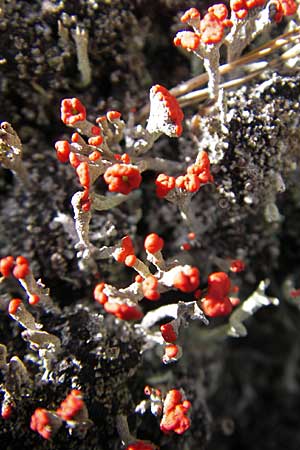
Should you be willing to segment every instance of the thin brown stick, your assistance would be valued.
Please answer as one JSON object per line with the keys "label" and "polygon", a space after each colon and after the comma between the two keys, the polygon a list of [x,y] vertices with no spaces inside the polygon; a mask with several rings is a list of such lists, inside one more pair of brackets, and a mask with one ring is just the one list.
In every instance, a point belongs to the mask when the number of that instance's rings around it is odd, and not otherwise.
{"label": "thin brown stick", "polygon": [[[207,87],[203,89],[191,92],[183,96],[178,98],[178,101],[181,107],[186,107],[205,100],[209,97],[209,91]],[[266,69],[264,68],[255,71],[245,76],[237,78],[221,84],[219,89],[228,90],[237,87],[254,78],[263,72]]]}
{"label": "thin brown stick", "polygon": [[[262,67],[252,72],[247,75],[229,81],[224,83],[220,87],[220,89],[228,90],[239,86],[254,78],[259,75],[267,69],[274,67],[281,63],[290,59],[300,54],[300,45],[296,44],[293,48],[291,48],[279,56],[280,57],[275,58],[268,62],[263,60],[261,63]],[[178,101],[181,107],[186,107],[205,100],[209,97],[209,93],[207,88],[195,91],[186,94],[178,98]]]}

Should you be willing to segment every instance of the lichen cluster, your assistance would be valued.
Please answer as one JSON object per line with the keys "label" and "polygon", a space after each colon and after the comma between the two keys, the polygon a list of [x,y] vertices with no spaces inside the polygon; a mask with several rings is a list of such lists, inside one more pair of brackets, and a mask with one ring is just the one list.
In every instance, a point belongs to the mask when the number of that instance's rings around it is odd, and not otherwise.
{"label": "lichen cluster", "polygon": [[[145,0],[40,0],[35,2],[2,0],[0,4],[0,60],[2,99],[0,137],[0,440],[3,449],[44,449],[147,450],[273,449],[288,443],[288,450],[299,450],[300,436],[295,421],[300,402],[299,367],[299,235],[300,199],[299,182],[299,16],[295,0],[239,2],[233,0],[227,5],[185,0],[149,2]],[[62,122],[76,133],[68,133],[59,119],[60,104]],[[201,89],[201,77],[209,86]]]}

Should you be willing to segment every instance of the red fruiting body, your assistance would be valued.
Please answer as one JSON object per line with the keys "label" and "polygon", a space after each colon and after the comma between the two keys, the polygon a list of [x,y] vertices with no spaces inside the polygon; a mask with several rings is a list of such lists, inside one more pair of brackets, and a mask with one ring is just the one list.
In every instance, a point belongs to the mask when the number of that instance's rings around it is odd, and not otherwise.
{"label": "red fruiting body", "polygon": [[165,346],[165,356],[169,359],[177,358],[175,357],[179,354],[179,349],[177,345],[173,344],[169,344]]}
{"label": "red fruiting body", "polygon": [[76,169],[76,172],[79,178],[80,185],[86,188],[89,188],[90,183],[89,168],[88,163],[86,162],[81,162]]}
{"label": "red fruiting body", "polygon": [[170,121],[175,125],[176,131],[176,135],[179,137],[182,133],[182,122],[184,115],[182,111],[176,98],[172,95],[170,93],[166,88],[160,85],[156,85],[151,88],[151,94],[157,97],[162,103],[168,114]]}
{"label": "red fruiting body", "polygon": [[31,417],[30,428],[34,431],[38,432],[43,438],[48,440],[51,438],[52,432],[51,421],[49,413],[46,409],[38,408],[37,408],[34,413]]}
{"label": "red fruiting body", "polygon": [[125,153],[121,155],[121,158],[122,162],[126,164],[130,164],[131,161],[129,155],[126,153]]}
{"label": "red fruiting body", "polygon": [[71,139],[73,143],[77,143],[79,141],[80,137],[79,133],[76,132],[72,134]]}
{"label": "red fruiting body", "polygon": [[160,330],[162,334],[163,339],[167,342],[170,343],[172,343],[176,341],[178,336],[172,324],[170,323],[166,323],[168,324],[161,325]]}
{"label": "red fruiting body", "polygon": [[155,182],[156,186],[157,186],[156,191],[156,195],[160,198],[162,198],[166,196],[171,190],[175,188],[175,178],[171,176],[169,176],[165,174],[159,174]]}
{"label": "red fruiting body", "polygon": [[89,189],[85,187],[80,200],[81,208],[82,211],[87,212],[89,211],[91,206],[91,202],[89,196]]}
{"label": "red fruiting body", "polygon": [[281,21],[284,16],[287,16],[295,14],[297,10],[297,5],[296,1],[292,0],[275,0],[274,2],[276,6],[276,11],[277,11],[274,17],[275,22],[279,23]]}
{"label": "red fruiting body", "polygon": [[158,300],[160,298],[160,294],[157,289],[158,287],[158,282],[157,278],[153,275],[148,275],[145,279],[142,284],[142,288],[144,296],[149,300],[154,301]]}
{"label": "red fruiting body", "polygon": [[103,142],[103,137],[100,135],[92,137],[91,136],[88,140],[88,144],[92,146],[96,146],[96,147],[101,145]]}
{"label": "red fruiting body", "polygon": [[12,315],[16,314],[17,311],[19,307],[22,303],[21,299],[15,298],[10,301],[8,307],[8,313]]}
{"label": "red fruiting body", "polygon": [[105,311],[116,316],[118,318],[124,320],[138,320],[142,318],[143,314],[139,307],[135,305],[133,306],[128,305],[124,303],[122,304],[110,302],[105,302],[104,307]]}
{"label": "red fruiting body", "polygon": [[99,283],[95,286],[93,294],[94,295],[94,299],[99,303],[103,305],[108,301],[108,297],[107,296],[103,291],[105,287],[105,283],[104,282],[100,282],[102,283]]}
{"label": "red fruiting body", "polygon": [[94,162],[101,158],[101,153],[98,151],[96,150],[92,152],[89,156],[89,160],[92,162]]}
{"label": "red fruiting body", "polygon": [[197,166],[199,167],[200,171],[209,171],[210,169],[210,162],[208,154],[206,151],[201,151],[197,157]]}
{"label": "red fruiting body", "polygon": [[73,125],[78,122],[80,121],[84,121],[86,118],[86,110],[84,106],[82,104],[79,99],[75,98],[70,98],[72,99],[66,99],[62,100],[61,107],[61,120],[67,125]]}
{"label": "red fruiting body", "polygon": [[202,301],[201,306],[204,312],[207,316],[212,317],[225,316],[231,313],[232,309],[232,304],[228,296],[230,291],[231,284],[228,275],[224,272],[216,272],[209,275],[208,280],[208,286],[207,293]]}
{"label": "red fruiting body", "polygon": [[0,273],[6,278],[10,276],[15,263],[14,258],[13,256],[9,256],[2,258],[0,261]]}
{"label": "red fruiting body", "polygon": [[16,264],[22,265],[24,264],[29,265],[29,262],[27,258],[23,256],[18,256],[16,259]]}
{"label": "red fruiting body", "polygon": [[159,251],[161,251],[164,245],[164,240],[161,238],[155,233],[151,233],[145,238],[144,245],[145,250],[152,254],[154,254],[158,252]]}
{"label": "red fruiting body", "polygon": [[200,18],[200,12],[195,8],[191,8],[185,12],[180,18],[181,22],[186,23],[191,22],[189,21],[194,20]]}
{"label": "red fruiting body", "polygon": [[1,411],[1,417],[5,420],[6,420],[10,419],[13,409],[12,404],[6,403],[5,402],[2,406]]}
{"label": "red fruiting body", "polygon": [[100,135],[101,130],[100,129],[99,127],[95,126],[94,125],[91,129],[92,134],[96,136]]}
{"label": "red fruiting body", "polygon": [[70,152],[69,159],[69,161],[72,167],[76,169],[79,165],[81,162],[79,158],[74,152]]}
{"label": "red fruiting body", "polygon": [[168,414],[172,409],[174,409],[177,404],[181,404],[180,403],[182,399],[182,395],[180,391],[175,389],[173,389],[168,392],[164,401],[164,413]]}
{"label": "red fruiting body", "polygon": [[189,234],[188,232],[188,239],[190,240],[194,240],[196,238],[196,234],[194,232],[190,232]]}
{"label": "red fruiting body", "polygon": [[174,283],[173,281],[174,287],[175,287],[183,292],[189,293],[195,290],[199,287],[200,281],[200,277],[199,270],[195,267],[191,267],[183,271],[185,272],[181,271],[174,277]]}
{"label": "red fruiting body", "polygon": [[29,267],[29,263],[27,259],[23,257],[17,257],[15,266],[13,269],[13,276],[18,279],[23,279],[28,275],[30,270]]}
{"label": "red fruiting body", "polygon": [[126,153],[122,154],[123,155],[119,154],[115,154],[114,157],[117,161],[121,161],[125,164],[130,164],[131,160],[128,154]]}
{"label": "red fruiting body", "polygon": [[226,316],[230,314],[232,310],[233,306],[229,298],[230,297],[224,297],[221,299],[212,296],[206,295],[201,304],[201,307],[203,311],[207,316],[212,317]]}
{"label": "red fruiting body", "polygon": [[218,4],[211,7],[200,22],[201,40],[202,43],[210,45],[213,44],[217,44],[221,42],[223,38],[224,34],[224,28],[232,26],[232,22],[226,18],[228,13],[226,6],[222,4]]}
{"label": "red fruiting body", "polygon": [[177,46],[181,46],[189,51],[196,51],[200,44],[206,44],[208,45],[217,44],[221,42],[224,36],[224,29],[233,25],[231,20],[227,19],[228,11],[224,4],[216,4],[209,8],[207,13],[200,22],[200,15],[198,11],[189,10],[183,15],[181,20],[185,23],[187,22],[198,29],[200,26],[200,33],[197,33],[189,31],[184,31],[177,33],[173,43]]}
{"label": "red fruiting body", "polygon": [[189,243],[183,243],[180,248],[182,249],[180,250],[184,250],[187,251],[191,250],[192,247],[191,246]]}
{"label": "red fruiting body", "polygon": [[55,144],[55,148],[57,153],[57,157],[60,162],[65,163],[69,161],[70,147],[69,143],[66,141],[57,141]]}
{"label": "red fruiting body", "polygon": [[121,113],[117,111],[115,111],[111,110],[113,111],[108,111],[106,115],[108,120],[110,121],[114,121],[115,120],[120,119],[121,115]]}
{"label": "red fruiting body", "polygon": [[185,174],[187,175],[180,176],[176,178],[176,187],[187,191],[193,193],[198,191],[200,187],[200,183],[199,179],[197,175],[189,174]]}
{"label": "red fruiting body", "polygon": [[180,46],[188,51],[195,51],[199,47],[200,41],[200,35],[194,32],[190,31],[185,31],[177,33],[177,34],[173,41],[175,46]]}
{"label": "red fruiting body", "polygon": [[108,168],[104,174],[104,181],[108,184],[108,188],[110,192],[118,192],[126,195],[130,193],[132,190],[136,189],[140,186],[142,179],[139,169],[136,167],[124,164],[118,164],[118,163]]}
{"label": "red fruiting body", "polygon": [[283,10],[283,14],[286,16],[289,16],[295,14],[297,10],[298,6],[296,1],[294,0],[279,0],[281,4]]}
{"label": "red fruiting body", "polygon": [[102,115],[104,116],[100,116],[96,118],[96,123],[99,124],[107,122],[107,120],[106,116]]}
{"label": "red fruiting body", "polygon": [[124,262],[126,266],[131,267],[133,267],[135,264],[137,259],[135,255],[133,254],[131,254],[126,257]]}
{"label": "red fruiting body", "polygon": [[91,201],[88,199],[84,201],[81,201],[81,209],[83,212],[87,212],[90,211],[91,205]]}
{"label": "red fruiting body", "polygon": [[76,420],[76,416],[82,411],[85,405],[84,406],[84,401],[82,399],[82,395],[81,391],[77,390],[72,390],[68,396],[62,402],[56,412],[58,416],[60,416],[63,420],[67,421],[72,420]]}
{"label": "red fruiting body", "polygon": [[222,24],[213,14],[209,14],[207,13],[204,17],[201,22],[201,39],[204,44],[208,44],[208,45],[220,43],[222,39],[224,34],[224,28]]}
{"label": "red fruiting body", "polygon": [[140,276],[139,274],[135,276],[135,282],[140,283],[142,283],[144,279],[141,275]]}
{"label": "red fruiting body", "polygon": [[230,280],[228,276],[225,272],[213,272],[215,273],[211,273],[208,277],[208,295],[221,299],[229,294],[230,290],[231,284]]}
{"label": "red fruiting body", "polygon": [[247,15],[249,10],[253,8],[258,7],[264,6],[266,2],[266,0],[231,0],[230,3],[230,8],[234,11],[237,18],[240,19],[244,19]]}
{"label": "red fruiting body", "polygon": [[227,7],[223,4],[222,3],[220,4],[216,4],[208,8],[208,12],[214,14],[220,21],[224,21],[227,17],[228,13]]}
{"label": "red fruiting body", "polygon": [[244,19],[245,19],[248,14],[248,10],[246,9],[241,9],[237,11],[236,10],[235,14],[237,18],[241,20]]}
{"label": "red fruiting body", "polygon": [[275,0],[273,4],[274,4],[276,8],[276,12],[273,18],[275,19],[273,20],[277,23],[281,22],[282,18],[284,17],[283,10],[280,0]]}
{"label": "red fruiting body", "polygon": [[164,417],[164,419],[161,423],[161,430],[166,433],[166,432],[173,431],[178,434],[182,434],[190,428],[190,419],[186,415],[191,406],[190,402],[184,401],[181,405],[177,405],[168,415]]}
{"label": "red fruiting body", "polygon": [[[267,0],[245,0],[246,6],[249,9],[251,9],[255,7],[261,7],[265,5],[266,1]],[[291,0],[286,0],[288,1],[290,1]]]}
{"label": "red fruiting body", "polygon": [[179,391],[174,389],[168,392],[164,404],[163,417],[160,424],[160,427],[163,432],[166,433],[173,431],[178,434],[183,434],[186,430],[190,428],[190,420],[186,415],[191,406],[191,402],[184,400],[182,403],[182,396]]}
{"label": "red fruiting body", "polygon": [[34,294],[32,294],[31,296],[30,294],[28,301],[30,305],[35,305],[40,301],[40,297],[38,295]]}
{"label": "red fruiting body", "polygon": [[187,174],[192,174],[197,176],[201,184],[205,184],[211,182],[213,182],[213,178],[210,172],[210,163],[208,155],[205,151],[203,151],[198,155],[197,160],[198,161],[187,168]]}
{"label": "red fruiting body", "polygon": [[245,263],[241,260],[239,259],[235,259],[237,260],[232,260],[230,266],[230,271],[236,273],[241,272],[245,270]]}
{"label": "red fruiting body", "polygon": [[134,250],[133,243],[130,237],[131,236],[126,235],[128,236],[123,237],[121,241],[121,248],[117,249],[116,251],[115,258],[117,261],[121,263],[125,262],[126,257],[130,255],[134,255]]}
{"label": "red fruiting body", "polygon": [[238,297],[230,297],[229,299],[231,303],[232,306],[235,307],[239,305],[241,301]]}

